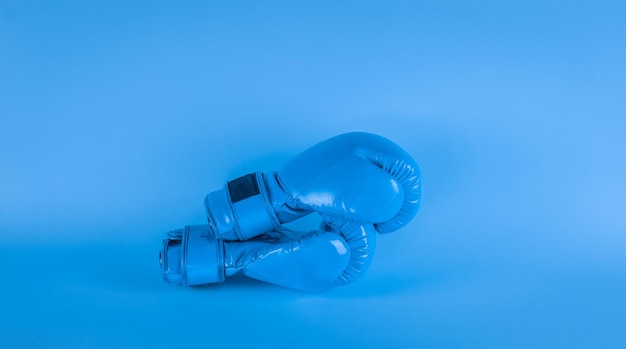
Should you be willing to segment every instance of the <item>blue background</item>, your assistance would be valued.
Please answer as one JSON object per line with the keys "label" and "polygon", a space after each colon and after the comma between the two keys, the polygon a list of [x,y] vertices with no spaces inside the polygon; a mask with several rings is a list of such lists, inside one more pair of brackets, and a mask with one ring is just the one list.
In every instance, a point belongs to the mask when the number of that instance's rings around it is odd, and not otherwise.
{"label": "blue background", "polygon": [[[0,0],[0,348],[19,348],[322,347],[425,348],[623,348],[626,343],[626,7],[623,1],[561,1],[275,2],[33,1]],[[239,277],[217,287],[186,289],[162,282],[156,257],[166,230],[205,221],[202,198],[228,180],[254,170],[271,170],[310,145],[345,131],[373,131],[394,140],[416,158],[424,174],[423,206],[416,219],[400,232],[380,237],[375,259],[369,273],[356,284],[318,294],[303,294]]]}

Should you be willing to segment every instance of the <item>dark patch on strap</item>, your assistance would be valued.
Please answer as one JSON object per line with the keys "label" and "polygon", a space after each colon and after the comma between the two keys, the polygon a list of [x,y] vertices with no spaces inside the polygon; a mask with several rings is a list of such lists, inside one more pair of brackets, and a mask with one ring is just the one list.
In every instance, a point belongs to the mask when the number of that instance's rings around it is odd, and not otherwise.
{"label": "dark patch on strap", "polygon": [[253,173],[238,178],[228,182],[228,189],[230,194],[231,202],[234,203],[238,202],[252,196],[260,194],[257,180],[256,175]]}

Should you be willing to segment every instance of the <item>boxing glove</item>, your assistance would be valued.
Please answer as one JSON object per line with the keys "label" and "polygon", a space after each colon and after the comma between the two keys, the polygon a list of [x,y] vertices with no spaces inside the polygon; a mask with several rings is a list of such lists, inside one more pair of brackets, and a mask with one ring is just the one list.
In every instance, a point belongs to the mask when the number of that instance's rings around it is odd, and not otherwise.
{"label": "boxing glove", "polygon": [[401,148],[386,138],[368,133],[348,133],[331,138],[308,149],[290,160],[279,171],[266,173],[257,172],[243,176],[229,182],[221,189],[208,194],[205,198],[205,205],[211,233],[217,238],[225,240],[247,240],[272,230],[278,229],[283,225],[315,211],[330,221],[342,221],[348,217],[353,221],[373,224],[375,230],[381,233],[389,233],[400,228],[413,218],[419,208],[421,193],[421,173],[415,161]]}
{"label": "boxing glove", "polygon": [[[160,257],[160,262],[164,281],[189,286],[223,282],[230,275],[241,272],[252,278],[301,291],[314,292],[345,284],[352,281],[366,269],[371,259],[376,232],[372,225],[344,224],[342,233],[329,225],[324,224],[320,230],[302,235],[283,229],[267,233],[247,241],[226,241],[216,238],[208,225],[189,226],[169,233],[169,238],[164,241]],[[358,265],[351,264],[351,255],[354,251],[346,240],[352,237],[357,239],[363,244],[359,250],[363,255]]]}

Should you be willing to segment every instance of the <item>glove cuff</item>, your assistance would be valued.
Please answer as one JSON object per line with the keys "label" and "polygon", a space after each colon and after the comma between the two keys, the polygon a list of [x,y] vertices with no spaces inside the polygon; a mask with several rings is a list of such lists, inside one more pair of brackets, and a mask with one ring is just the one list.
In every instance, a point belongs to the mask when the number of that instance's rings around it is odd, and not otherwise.
{"label": "glove cuff", "polygon": [[205,204],[208,220],[215,237],[221,239],[229,241],[236,240],[246,240],[281,226],[270,202],[262,172],[256,172],[238,178],[228,182],[223,189],[209,193],[205,199]]}
{"label": "glove cuff", "polygon": [[210,228],[204,224],[197,226],[186,226],[185,228],[170,232],[167,239],[163,241],[163,247],[160,256],[161,272],[165,281],[186,286],[191,286],[221,282],[225,280],[224,255],[223,241],[215,238],[210,232]]}

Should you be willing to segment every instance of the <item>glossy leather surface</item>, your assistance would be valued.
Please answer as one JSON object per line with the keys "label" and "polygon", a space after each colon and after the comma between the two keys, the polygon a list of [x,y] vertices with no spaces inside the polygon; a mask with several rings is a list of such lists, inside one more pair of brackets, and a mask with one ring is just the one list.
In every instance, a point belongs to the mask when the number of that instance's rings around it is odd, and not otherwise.
{"label": "glossy leather surface", "polygon": [[[279,170],[278,175],[286,190],[291,194],[292,200],[286,204],[290,207],[315,211],[334,217],[348,217],[352,220],[373,223],[379,232],[386,233],[397,230],[409,222],[418,211],[421,198],[421,173],[414,159],[395,143],[383,137],[370,133],[354,132],[337,136],[311,147],[289,161]],[[281,214],[281,207],[274,207],[283,222],[289,221],[288,213]],[[380,205],[371,205],[372,200]]]}
{"label": "glossy leather surface", "polygon": [[350,260],[350,250],[347,243],[340,234],[325,231],[310,233],[294,238],[286,231],[274,231],[249,241],[243,242],[225,242],[226,266],[227,274],[233,274],[241,270],[245,275],[259,280],[302,291],[311,292],[320,291],[330,287],[342,274],[347,267]]}

